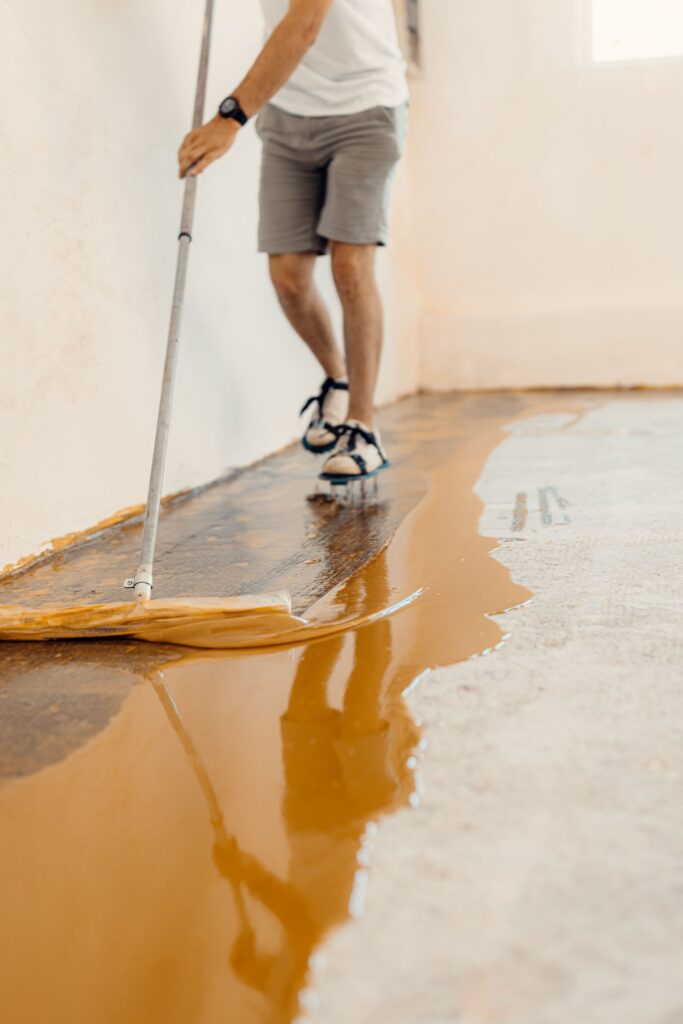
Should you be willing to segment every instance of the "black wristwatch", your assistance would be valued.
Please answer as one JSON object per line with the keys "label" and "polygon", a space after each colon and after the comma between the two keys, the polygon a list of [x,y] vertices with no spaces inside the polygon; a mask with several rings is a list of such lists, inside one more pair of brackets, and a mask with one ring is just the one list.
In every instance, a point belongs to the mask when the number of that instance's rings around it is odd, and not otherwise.
{"label": "black wristwatch", "polygon": [[249,119],[243,110],[237,98],[233,96],[229,96],[222,101],[218,108],[218,112],[221,117],[227,119],[234,119],[242,126],[246,124]]}

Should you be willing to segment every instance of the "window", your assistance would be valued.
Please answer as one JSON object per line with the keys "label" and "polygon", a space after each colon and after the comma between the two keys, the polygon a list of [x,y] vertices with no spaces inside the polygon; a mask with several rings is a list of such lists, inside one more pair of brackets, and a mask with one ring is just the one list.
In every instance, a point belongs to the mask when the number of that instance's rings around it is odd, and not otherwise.
{"label": "window", "polygon": [[590,0],[592,57],[595,62],[628,61],[683,56],[683,0]]}

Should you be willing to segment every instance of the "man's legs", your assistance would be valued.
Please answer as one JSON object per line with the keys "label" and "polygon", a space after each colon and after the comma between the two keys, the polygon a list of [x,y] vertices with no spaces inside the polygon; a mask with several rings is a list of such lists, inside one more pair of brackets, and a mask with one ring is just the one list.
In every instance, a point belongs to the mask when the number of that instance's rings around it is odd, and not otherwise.
{"label": "man's legs", "polygon": [[[260,197],[259,250],[270,254],[271,275],[286,316],[321,364],[326,375],[337,381],[348,374],[349,404],[333,425],[338,425],[343,417],[360,421],[372,430],[374,421],[374,400],[382,343],[382,307],[375,279],[376,244],[386,244],[389,183],[402,152],[406,126],[407,104],[395,108],[373,107],[358,114],[317,118],[319,132],[302,131],[301,118],[270,106],[260,116],[259,132],[264,142]],[[312,279],[317,252],[328,246],[331,250],[333,278],[343,308],[345,360],[335,344],[329,315]],[[359,432],[347,432],[351,451],[358,444]],[[336,393],[331,386],[327,388],[328,399]],[[311,450],[324,451],[317,443]],[[354,239],[354,244],[336,239]],[[374,444],[365,437],[364,444]]]}
{"label": "man's legs", "polygon": [[374,399],[382,342],[382,306],[375,278],[375,246],[331,242],[332,273],[343,311],[346,366],[334,339],[329,313],[314,281],[315,253],[270,255],[270,274],[282,308],[291,324],[319,361],[327,376],[339,379],[345,377],[348,368],[349,392],[348,419],[358,419],[372,429],[374,414]]}
{"label": "man's legs", "polygon": [[282,308],[290,323],[318,360],[327,376],[338,380],[346,377],[346,371],[343,358],[335,341],[329,313],[314,281],[314,269],[317,256],[313,253],[272,254],[269,258],[270,275]]}
{"label": "man's legs", "polygon": [[344,340],[349,387],[349,400],[348,419],[359,420],[372,430],[374,417],[374,397],[378,374],[382,344],[383,318],[381,301],[375,277],[375,245],[357,245],[331,241],[330,246],[333,277],[343,310]]}

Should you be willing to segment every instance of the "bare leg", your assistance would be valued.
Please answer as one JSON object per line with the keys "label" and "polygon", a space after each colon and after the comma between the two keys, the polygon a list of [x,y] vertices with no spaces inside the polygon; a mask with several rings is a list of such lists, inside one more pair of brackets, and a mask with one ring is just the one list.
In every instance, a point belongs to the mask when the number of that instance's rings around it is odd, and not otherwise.
{"label": "bare leg", "polygon": [[358,419],[372,429],[374,417],[374,399],[382,346],[383,318],[381,301],[375,278],[375,258],[376,246],[331,242],[331,251],[333,276],[344,314],[344,337],[349,386],[349,402],[348,419]]}
{"label": "bare leg", "polygon": [[281,306],[290,323],[318,360],[327,376],[337,379],[345,378],[346,372],[344,360],[335,341],[329,313],[314,281],[315,254],[311,253],[274,254],[269,257],[270,275]]}

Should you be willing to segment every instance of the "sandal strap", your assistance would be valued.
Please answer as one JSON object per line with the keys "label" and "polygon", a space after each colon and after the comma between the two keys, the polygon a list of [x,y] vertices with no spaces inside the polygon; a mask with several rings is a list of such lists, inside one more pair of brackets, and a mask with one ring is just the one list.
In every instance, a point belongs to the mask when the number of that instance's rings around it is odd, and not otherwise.
{"label": "sandal strap", "polygon": [[350,457],[360,470],[361,474],[365,474],[367,471],[367,465],[366,461],[363,456],[356,452],[349,453]]}
{"label": "sandal strap", "polygon": [[312,396],[305,402],[300,411],[300,415],[303,415],[312,404],[317,403],[318,407],[318,415],[321,420],[323,417],[323,409],[324,403],[331,390],[343,390],[348,391],[349,387],[347,382],[339,381],[329,377],[324,381],[320,391],[317,395]]}
{"label": "sandal strap", "polygon": [[344,434],[349,437],[346,447],[349,453],[354,452],[359,437],[363,439],[366,443],[374,446],[380,455],[383,454],[380,448],[374,433],[367,431],[360,426],[344,423],[330,428],[339,440]]}

